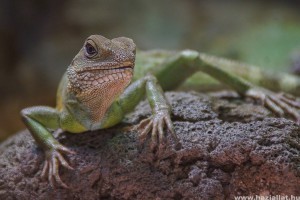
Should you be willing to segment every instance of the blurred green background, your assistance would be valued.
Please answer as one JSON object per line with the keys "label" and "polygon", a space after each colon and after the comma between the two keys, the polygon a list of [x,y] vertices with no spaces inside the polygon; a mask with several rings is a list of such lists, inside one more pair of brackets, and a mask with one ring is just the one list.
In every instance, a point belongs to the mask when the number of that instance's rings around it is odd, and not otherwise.
{"label": "blurred green background", "polygon": [[54,106],[56,89],[58,83],[68,64],[81,47],[85,38],[92,34],[100,34],[110,38],[121,36],[131,37],[140,49],[162,49],[179,50],[188,48],[221,56],[228,57],[275,70],[287,71],[300,69],[300,2],[296,0],[290,1],[226,0],[219,1],[215,0],[206,1],[192,0],[129,0],[125,1],[107,0],[69,0],[65,1],[55,0],[50,1],[34,0],[21,1],[13,0],[1,0],[0,15],[0,90],[1,94],[0,103],[0,141],[19,130],[24,128],[19,116],[19,112],[22,108],[39,104]]}

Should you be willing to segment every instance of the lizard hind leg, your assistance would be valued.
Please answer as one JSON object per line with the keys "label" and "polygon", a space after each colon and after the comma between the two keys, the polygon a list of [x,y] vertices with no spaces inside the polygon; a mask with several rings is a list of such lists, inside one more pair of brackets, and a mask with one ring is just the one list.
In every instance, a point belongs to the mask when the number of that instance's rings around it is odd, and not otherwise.
{"label": "lizard hind leg", "polygon": [[230,87],[240,95],[254,99],[260,99],[263,106],[267,107],[274,113],[280,116],[290,115],[299,125],[300,123],[300,111],[295,109],[299,108],[299,103],[290,95],[279,95],[267,89],[256,86],[245,80],[232,72],[225,70],[231,68],[238,70],[243,68],[244,64],[238,62],[225,59],[189,50],[185,50],[166,60],[159,69],[154,73],[163,89],[172,89],[172,86],[177,86],[183,82],[187,78],[196,72],[200,71],[205,73],[217,80]]}

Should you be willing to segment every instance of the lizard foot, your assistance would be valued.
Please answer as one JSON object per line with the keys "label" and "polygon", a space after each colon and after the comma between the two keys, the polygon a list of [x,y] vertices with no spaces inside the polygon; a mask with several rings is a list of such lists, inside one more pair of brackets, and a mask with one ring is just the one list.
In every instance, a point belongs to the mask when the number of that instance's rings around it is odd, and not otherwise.
{"label": "lizard foot", "polygon": [[274,113],[279,116],[289,115],[294,119],[296,123],[300,125],[300,111],[296,109],[300,109],[300,102],[297,101],[295,97],[289,94],[283,93],[278,93],[278,94],[265,89],[259,88],[252,88],[245,94],[246,96],[256,100],[260,100],[263,105],[264,106],[268,108]]}
{"label": "lizard foot", "polygon": [[72,151],[60,144],[58,144],[54,149],[50,149],[45,152],[46,159],[43,168],[41,175],[43,177],[44,177],[48,176],[48,180],[53,189],[54,188],[55,188],[54,184],[55,180],[58,184],[64,188],[69,188],[61,179],[59,175],[59,168],[60,164],[69,169],[74,170],[64,158],[61,153],[75,154],[76,153]]}
{"label": "lizard foot", "polygon": [[153,153],[158,146],[158,151],[161,151],[165,146],[166,142],[166,138],[165,134],[163,130],[166,125],[167,128],[170,132],[172,137],[175,141],[177,147],[177,149],[180,144],[179,140],[174,130],[172,122],[170,118],[170,114],[168,110],[166,109],[165,109],[157,111],[154,115],[146,119],[142,120],[138,126],[138,130],[140,130],[139,138],[141,143],[145,142],[147,137],[150,133],[151,131],[151,136],[150,147]]}

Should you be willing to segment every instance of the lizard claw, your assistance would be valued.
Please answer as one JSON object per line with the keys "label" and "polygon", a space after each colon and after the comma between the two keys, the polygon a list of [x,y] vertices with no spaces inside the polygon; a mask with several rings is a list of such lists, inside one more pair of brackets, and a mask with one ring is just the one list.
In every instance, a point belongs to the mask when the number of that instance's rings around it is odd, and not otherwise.
{"label": "lizard claw", "polygon": [[138,126],[138,129],[142,131],[140,132],[139,136],[140,142],[143,143],[145,142],[147,137],[150,133],[151,131],[151,136],[150,147],[153,152],[158,148],[159,152],[160,151],[165,147],[166,143],[166,137],[164,132],[163,130],[165,126],[170,132],[172,137],[175,141],[176,145],[180,144],[179,139],[178,139],[173,127],[172,120],[171,122],[169,111],[166,109],[159,111],[152,116],[146,119],[142,120]]}
{"label": "lizard claw", "polygon": [[62,145],[58,144],[54,149],[48,150],[46,152],[46,161],[45,161],[41,175],[41,177],[46,177],[48,174],[48,180],[52,188],[56,188],[55,187],[54,181],[55,182],[64,188],[69,189],[69,186],[64,183],[61,179],[59,175],[59,166],[61,165],[71,170],[75,169],[73,168],[72,168],[62,155],[62,153],[76,154],[72,151]]}
{"label": "lizard claw", "polygon": [[265,89],[259,88],[251,88],[246,94],[246,96],[257,100],[260,100],[263,105],[268,108],[274,113],[279,116],[290,115],[295,121],[299,126],[300,124],[300,112],[296,109],[300,109],[300,102],[297,101],[295,97],[289,94],[283,93],[279,93],[277,94]]}

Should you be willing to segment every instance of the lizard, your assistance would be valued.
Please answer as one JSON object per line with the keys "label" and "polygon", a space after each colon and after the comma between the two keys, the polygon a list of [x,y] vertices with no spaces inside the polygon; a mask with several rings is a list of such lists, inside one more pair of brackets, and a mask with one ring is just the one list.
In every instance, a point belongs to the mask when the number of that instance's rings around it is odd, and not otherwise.
{"label": "lizard", "polygon": [[179,86],[188,78],[197,72],[201,71],[235,90],[239,95],[257,100],[263,105],[279,116],[289,115],[300,125],[300,115],[298,111],[300,104],[293,96],[286,93],[277,93],[262,87],[257,86],[234,74],[225,70],[222,66],[237,67],[241,65],[236,62],[191,50],[185,50],[170,54],[156,64],[135,69],[136,55],[136,46],[132,39],[124,37],[115,38],[110,40],[100,35],[90,35],[85,41],[79,52],[68,67],[58,87],[56,108],[45,106],[36,106],[22,109],[21,114],[23,121],[38,145],[45,151],[45,162],[40,176],[47,178],[51,186],[59,185],[65,188],[69,188],[67,184],[62,181],[59,174],[59,169],[61,165],[66,168],[73,169],[65,157],[70,154],[76,153],[56,140],[51,131],[60,129],[72,133],[79,133],[108,128],[120,123],[125,115],[133,110],[138,103],[146,96],[152,110],[152,116],[139,122],[143,125],[139,133],[139,138],[142,143],[150,136],[150,145],[152,150],[158,149],[165,144],[166,132],[170,133],[176,144],[180,143],[175,133],[171,119],[171,108],[165,96],[163,91],[173,89]]}

